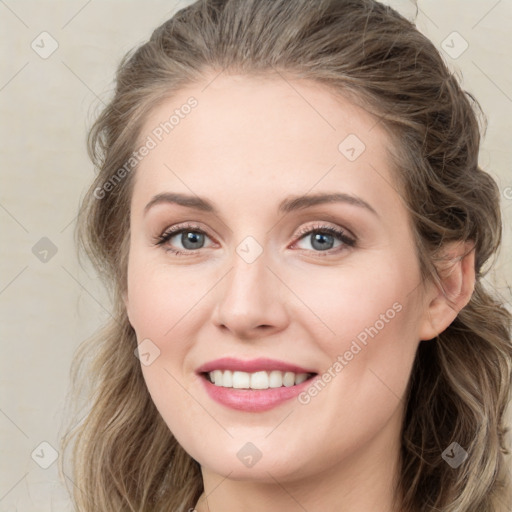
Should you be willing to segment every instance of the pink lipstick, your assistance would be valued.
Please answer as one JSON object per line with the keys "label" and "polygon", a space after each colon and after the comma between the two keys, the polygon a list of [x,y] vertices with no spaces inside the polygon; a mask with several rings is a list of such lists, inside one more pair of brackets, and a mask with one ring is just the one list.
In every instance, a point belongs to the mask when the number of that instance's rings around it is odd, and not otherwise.
{"label": "pink lipstick", "polygon": [[249,412],[262,412],[273,408],[295,397],[310,385],[313,378],[318,374],[314,370],[281,361],[264,358],[248,360],[242,360],[228,357],[211,361],[201,366],[196,370],[210,398],[223,405],[233,409]]}

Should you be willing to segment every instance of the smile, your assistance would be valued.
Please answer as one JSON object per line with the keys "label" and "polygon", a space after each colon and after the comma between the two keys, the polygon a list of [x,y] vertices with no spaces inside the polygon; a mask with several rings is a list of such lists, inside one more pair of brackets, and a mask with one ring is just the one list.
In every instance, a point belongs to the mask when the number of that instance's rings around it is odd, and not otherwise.
{"label": "smile", "polygon": [[248,412],[263,412],[281,405],[295,397],[310,385],[313,379],[318,373],[310,369],[282,361],[263,358],[251,360],[244,360],[227,357],[211,361],[199,367],[196,371],[208,397],[218,403],[228,408]]}
{"label": "smile", "polygon": [[300,384],[315,375],[311,373],[295,373],[289,371],[285,372],[277,370],[270,371],[259,371],[252,373],[242,371],[220,370],[215,370],[205,374],[214,385],[220,387],[239,389],[246,389],[263,390],[271,388],[289,387]]}

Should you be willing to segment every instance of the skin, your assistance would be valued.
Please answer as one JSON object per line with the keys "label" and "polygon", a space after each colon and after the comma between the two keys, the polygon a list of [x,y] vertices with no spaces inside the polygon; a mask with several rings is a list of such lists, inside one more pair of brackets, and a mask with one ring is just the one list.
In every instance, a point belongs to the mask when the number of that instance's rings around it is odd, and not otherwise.
{"label": "skin", "polygon": [[[432,283],[422,284],[409,216],[402,202],[388,156],[389,138],[371,114],[314,83],[293,81],[293,88],[281,77],[260,78],[222,75],[182,90],[150,113],[141,133],[141,142],[192,95],[199,103],[140,163],[136,172],[131,207],[131,231],[126,308],[139,342],[149,338],[161,353],[150,365],[141,365],[148,390],[162,417],[185,450],[201,464],[205,492],[196,505],[198,511],[335,511],[392,511],[393,484],[396,478],[405,392],[419,340],[432,338],[447,327],[471,295],[473,283],[473,254],[457,259],[467,247],[460,244],[447,247],[447,255],[455,261],[443,275],[445,293]],[[396,304],[402,308],[306,406],[292,399],[269,411],[256,413],[232,410],[210,399],[195,371],[198,366],[224,355],[247,359],[267,356],[324,372],[349,349],[354,338]],[[372,206],[376,213],[349,203],[327,203],[282,215],[277,205],[289,195],[309,195],[319,192],[339,192],[359,197]],[[208,234],[195,254],[174,255],[168,247],[186,251],[179,233],[164,246],[155,245],[155,239],[170,227],[189,222],[197,224]],[[170,203],[154,205],[145,215],[144,209],[154,196],[167,191],[202,196],[214,204],[219,215]],[[351,247],[332,237],[327,252],[317,248],[312,235],[297,236],[301,228],[316,228],[318,224],[341,228],[357,242]],[[367,147],[355,161],[349,161],[337,148],[348,134],[356,134]],[[249,441],[261,451],[261,459],[250,469],[240,462],[236,453]],[[264,252],[249,264],[235,250],[250,235]]]}

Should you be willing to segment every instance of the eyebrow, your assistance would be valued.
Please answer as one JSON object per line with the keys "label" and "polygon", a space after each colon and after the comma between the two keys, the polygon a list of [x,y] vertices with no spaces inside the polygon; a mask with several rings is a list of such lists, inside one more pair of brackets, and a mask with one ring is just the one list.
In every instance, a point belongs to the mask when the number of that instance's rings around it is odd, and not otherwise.
{"label": "eyebrow", "polygon": [[[300,210],[326,203],[343,203],[363,208],[369,211],[378,217],[379,215],[371,205],[361,198],[357,196],[345,193],[315,193],[317,194],[298,196],[290,196],[282,201],[279,205],[279,212],[286,214],[296,210]],[[153,197],[144,209],[144,215],[154,206],[160,204],[174,204],[211,213],[219,217],[219,213],[212,203],[206,199],[198,196],[178,193],[162,193]]]}

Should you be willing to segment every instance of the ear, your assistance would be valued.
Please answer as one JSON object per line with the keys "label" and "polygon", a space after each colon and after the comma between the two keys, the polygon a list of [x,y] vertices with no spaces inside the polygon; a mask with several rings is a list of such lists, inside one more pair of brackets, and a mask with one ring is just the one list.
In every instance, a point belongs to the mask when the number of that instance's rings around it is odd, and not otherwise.
{"label": "ear", "polygon": [[427,287],[425,309],[420,330],[420,340],[429,340],[434,338],[446,329],[456,317],[461,309],[467,305],[473,293],[475,282],[475,251],[473,242],[449,242],[442,250],[442,260],[437,266],[439,280],[431,281]]}

